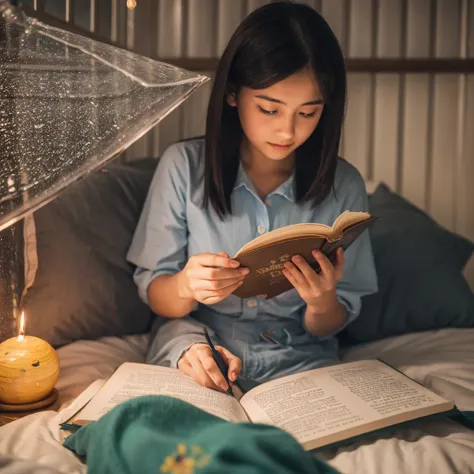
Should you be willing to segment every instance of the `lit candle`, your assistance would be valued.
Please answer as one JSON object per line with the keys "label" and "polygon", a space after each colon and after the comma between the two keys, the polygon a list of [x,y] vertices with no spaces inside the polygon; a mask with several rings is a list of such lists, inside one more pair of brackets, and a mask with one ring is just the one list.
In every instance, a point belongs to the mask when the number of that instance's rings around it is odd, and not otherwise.
{"label": "lit candle", "polygon": [[53,347],[45,341],[37,337],[25,335],[25,315],[22,311],[18,335],[7,340],[0,344],[0,403],[13,405],[18,404],[26,404],[38,401],[49,395],[53,389],[59,376],[59,360]]}
{"label": "lit candle", "polygon": [[22,312],[21,315],[20,320],[19,333],[17,337],[18,342],[19,341],[23,341],[25,337],[25,319],[24,312]]}

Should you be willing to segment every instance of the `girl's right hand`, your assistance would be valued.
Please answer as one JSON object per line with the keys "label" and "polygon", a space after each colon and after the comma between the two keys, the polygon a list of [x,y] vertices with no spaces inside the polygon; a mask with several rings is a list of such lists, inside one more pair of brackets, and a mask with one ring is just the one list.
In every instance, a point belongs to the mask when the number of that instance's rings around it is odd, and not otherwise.
{"label": "girl's right hand", "polygon": [[[228,385],[224,377],[220,371],[212,355],[211,350],[207,344],[203,343],[196,343],[191,346],[182,356],[178,362],[178,369],[185,374],[190,376],[198,383],[208,388],[221,391],[227,391]],[[234,382],[238,377],[241,371],[242,363],[240,359],[225,348],[217,344],[215,347],[221,355],[228,369],[228,378],[230,382]]]}
{"label": "girl's right hand", "polygon": [[184,298],[191,298],[199,302],[209,305],[214,304],[228,297],[237,287],[241,285],[245,277],[249,271],[247,268],[238,268],[240,263],[232,259],[224,251],[217,254],[205,253],[191,256],[186,265],[180,274],[180,296]]}

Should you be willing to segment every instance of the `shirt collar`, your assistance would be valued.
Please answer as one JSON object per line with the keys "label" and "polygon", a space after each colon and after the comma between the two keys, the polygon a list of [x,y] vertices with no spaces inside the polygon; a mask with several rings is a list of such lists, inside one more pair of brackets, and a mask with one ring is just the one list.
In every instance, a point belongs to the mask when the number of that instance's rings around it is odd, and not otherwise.
{"label": "shirt collar", "polygon": [[[290,177],[268,196],[269,197],[276,194],[280,195],[291,201],[295,201],[295,184],[294,171]],[[235,180],[234,190],[235,190],[243,186],[244,187],[257,196],[255,189],[247,173],[243,167],[241,162],[239,166],[236,182]]]}

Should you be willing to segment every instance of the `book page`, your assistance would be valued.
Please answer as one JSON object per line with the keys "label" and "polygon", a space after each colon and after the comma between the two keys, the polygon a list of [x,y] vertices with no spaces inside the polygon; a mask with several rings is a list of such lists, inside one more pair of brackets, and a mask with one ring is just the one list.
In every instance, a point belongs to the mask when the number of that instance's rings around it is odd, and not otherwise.
{"label": "book page", "polygon": [[209,389],[200,385],[176,369],[151,365],[134,363],[126,363],[121,365],[93,398],[74,418],[73,422],[80,425],[96,420],[120,403],[138,396],[149,395],[166,395],[181,399],[206,411],[229,421],[248,421],[245,413],[235,398],[228,394]]}
{"label": "book page", "polygon": [[362,212],[345,211],[335,219],[333,226],[319,223],[299,223],[290,225],[273,230],[252,240],[240,248],[234,256],[235,259],[240,256],[277,242],[286,241],[290,239],[308,237],[316,237],[325,238],[331,241],[340,238],[342,230],[347,227],[358,222],[361,222],[371,217],[370,213]]}
{"label": "book page", "polygon": [[239,249],[239,251],[233,256],[236,258],[243,254],[246,254],[262,247],[292,238],[307,237],[315,237],[330,238],[332,234],[332,228],[324,224],[308,223],[298,223],[275,229],[252,240]]}
{"label": "book page", "polygon": [[344,229],[356,223],[361,222],[371,217],[370,213],[364,212],[345,211],[341,214],[336,219],[333,225],[334,230],[336,234],[340,234]]}
{"label": "book page", "polygon": [[267,383],[251,390],[242,397],[241,404],[252,421],[275,425],[289,432],[307,449],[311,449],[387,426],[452,408],[454,404],[443,399],[380,361],[375,360],[340,364],[289,376]]}

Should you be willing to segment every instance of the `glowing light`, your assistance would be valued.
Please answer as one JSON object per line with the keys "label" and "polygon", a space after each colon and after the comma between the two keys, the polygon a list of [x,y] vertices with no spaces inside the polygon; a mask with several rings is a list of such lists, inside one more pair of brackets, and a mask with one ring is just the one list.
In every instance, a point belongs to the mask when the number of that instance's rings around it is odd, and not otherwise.
{"label": "glowing light", "polygon": [[21,314],[20,320],[19,333],[17,339],[19,341],[23,341],[25,336],[25,319],[24,310]]}

